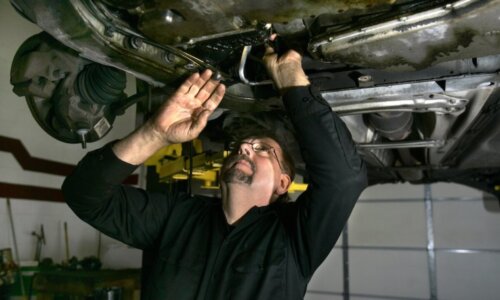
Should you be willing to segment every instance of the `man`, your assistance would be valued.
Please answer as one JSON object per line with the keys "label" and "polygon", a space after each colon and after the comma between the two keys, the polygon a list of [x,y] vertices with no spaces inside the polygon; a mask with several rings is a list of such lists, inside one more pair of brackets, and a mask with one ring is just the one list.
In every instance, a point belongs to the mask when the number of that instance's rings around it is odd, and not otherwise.
{"label": "man", "polygon": [[253,136],[238,142],[236,149],[221,169],[221,199],[166,193],[160,195],[120,184],[134,169],[159,149],[169,144],[185,142],[197,137],[205,126],[208,118],[220,102],[224,93],[224,85],[212,79],[210,70],[190,76],[165,103],[154,117],[126,138],[87,155],[63,185],[63,192],[68,203],[78,216],[106,234],[137,248],[144,249],[149,261],[143,266],[142,299],[302,299],[311,276],[330,252],[339,236],[361,191],[366,185],[366,174],[364,164],[357,154],[349,132],[323,99],[313,91],[302,68],[300,54],[291,50],[279,58],[269,47],[264,58],[267,68],[277,87],[283,95],[284,104],[297,132],[303,158],[306,164],[310,179],[308,189],[294,202],[275,201],[286,193],[294,175],[279,143],[270,137]]}

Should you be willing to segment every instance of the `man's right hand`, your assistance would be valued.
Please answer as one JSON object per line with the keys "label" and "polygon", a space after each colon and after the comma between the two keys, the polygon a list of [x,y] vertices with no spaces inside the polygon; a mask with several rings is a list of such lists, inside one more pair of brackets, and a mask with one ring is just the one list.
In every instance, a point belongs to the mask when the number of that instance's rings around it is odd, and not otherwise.
{"label": "man's right hand", "polygon": [[[267,45],[263,60],[269,74],[273,80],[275,85],[279,92],[283,95],[289,88],[310,85],[308,78],[302,67],[301,56],[298,52],[291,50],[288,51],[280,57],[275,52],[273,48]],[[277,36],[273,35],[271,38],[272,41]]]}
{"label": "man's right hand", "polygon": [[172,144],[186,142],[196,138],[206,126],[209,117],[221,102],[225,92],[225,86],[216,80],[212,80],[212,71],[206,69],[202,74],[196,73],[190,76],[160,108],[155,115],[142,126],[125,138],[113,145],[113,151],[119,159],[128,163],[135,165],[141,164],[148,158],[162,147]]}

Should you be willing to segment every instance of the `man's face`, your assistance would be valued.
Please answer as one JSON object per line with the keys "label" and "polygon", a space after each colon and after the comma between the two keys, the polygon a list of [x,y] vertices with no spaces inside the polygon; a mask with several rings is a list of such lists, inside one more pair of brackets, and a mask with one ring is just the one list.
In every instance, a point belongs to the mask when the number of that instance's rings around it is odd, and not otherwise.
{"label": "man's face", "polygon": [[225,161],[221,171],[221,180],[227,184],[232,183],[258,187],[266,189],[272,187],[276,180],[282,172],[281,167],[281,163],[277,160],[282,154],[279,144],[271,138],[250,138],[244,140],[238,144],[229,157]]}

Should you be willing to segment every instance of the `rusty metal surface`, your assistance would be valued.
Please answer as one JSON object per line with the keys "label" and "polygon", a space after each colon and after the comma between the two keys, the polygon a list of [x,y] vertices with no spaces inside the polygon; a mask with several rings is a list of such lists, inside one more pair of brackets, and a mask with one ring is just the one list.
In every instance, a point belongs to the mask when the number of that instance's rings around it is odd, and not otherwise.
{"label": "rusty metal surface", "polygon": [[126,24],[104,10],[98,1],[86,0],[63,1],[45,0],[22,0],[23,7],[28,8],[27,12],[33,14],[37,25],[65,45],[80,53],[82,57],[101,64],[115,67],[128,72],[136,77],[156,86],[162,86],[166,83],[172,83],[196,70],[203,68],[211,68],[205,62],[183,51],[167,45],[160,45],[145,39],[129,28]]}
{"label": "rusty metal surface", "polygon": [[500,49],[500,0],[469,0],[455,2],[456,6],[451,5],[421,13],[420,15],[411,16],[415,21],[408,18],[401,18],[388,22],[369,27],[361,28],[345,33],[325,36],[311,43],[311,49],[318,51],[318,56],[327,61],[338,62],[371,68],[405,71],[419,70],[446,61],[498,54]]}
{"label": "rusty metal surface", "polygon": [[[403,2],[411,2],[407,0],[359,0],[355,1],[341,0],[279,0],[275,1],[257,0],[241,0],[237,1],[215,0],[184,0],[180,1],[170,0],[154,0],[145,2],[143,9],[138,10],[139,19],[138,27],[141,32],[150,38],[160,43],[174,44],[190,38],[230,31],[252,26],[259,22],[270,23],[278,23],[287,22],[300,18],[309,18],[323,14],[342,15],[353,15],[362,14],[388,8],[393,5]],[[169,11],[175,11],[178,15],[182,16],[182,20],[167,22],[165,17]]]}

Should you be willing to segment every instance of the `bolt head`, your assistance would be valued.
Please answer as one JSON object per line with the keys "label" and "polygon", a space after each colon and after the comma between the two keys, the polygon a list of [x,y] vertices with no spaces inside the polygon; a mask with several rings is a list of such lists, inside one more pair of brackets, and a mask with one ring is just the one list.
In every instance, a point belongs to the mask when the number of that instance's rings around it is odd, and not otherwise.
{"label": "bolt head", "polygon": [[139,38],[135,37],[132,37],[130,40],[130,45],[133,49],[137,49],[141,47],[143,44],[143,40]]}
{"label": "bolt head", "polygon": [[108,37],[113,37],[114,33],[114,29],[111,27],[106,27],[104,30],[104,35]]}
{"label": "bolt head", "polygon": [[174,54],[170,52],[165,52],[163,56],[164,61],[168,63],[175,63],[177,56]]}
{"label": "bolt head", "polygon": [[369,82],[373,80],[371,79],[373,79],[371,75],[363,75],[359,77],[358,80],[360,82]]}
{"label": "bolt head", "polygon": [[185,69],[188,70],[193,70],[197,67],[196,66],[194,63],[190,62],[185,65],[184,66]]}

